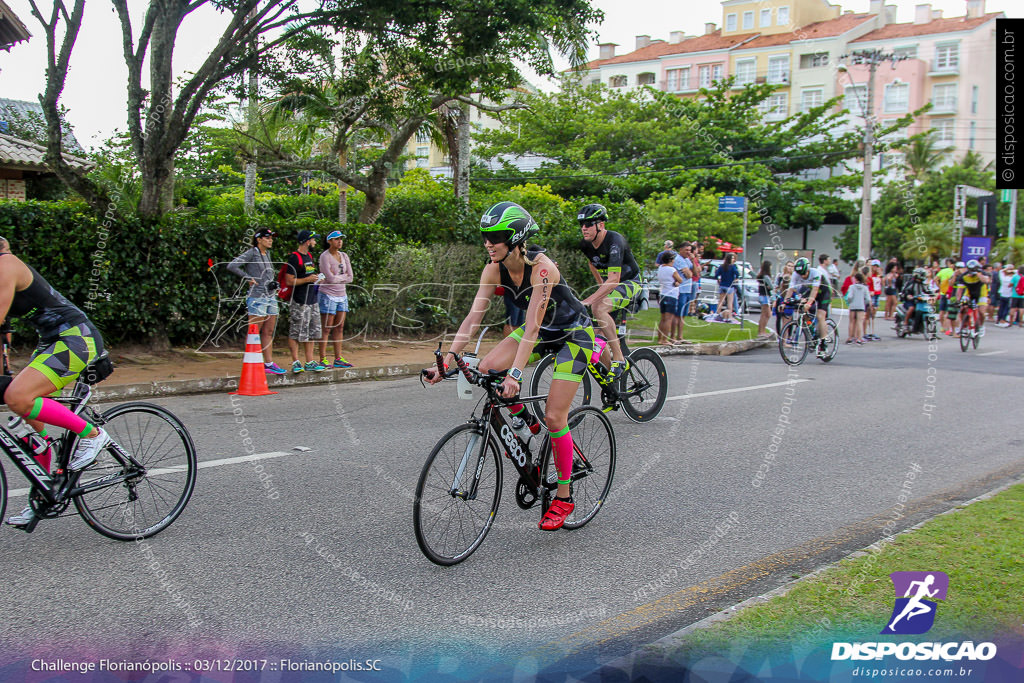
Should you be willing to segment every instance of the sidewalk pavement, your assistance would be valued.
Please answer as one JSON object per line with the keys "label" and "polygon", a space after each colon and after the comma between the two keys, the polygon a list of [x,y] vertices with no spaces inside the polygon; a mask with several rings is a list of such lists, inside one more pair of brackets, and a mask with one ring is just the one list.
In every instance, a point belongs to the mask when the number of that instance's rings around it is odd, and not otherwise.
{"label": "sidewalk pavement", "polygon": [[[242,367],[242,351],[199,352],[189,349],[176,349],[166,353],[119,353],[116,348],[109,351],[116,369],[112,376],[94,388],[93,401],[120,401],[174,395],[227,392],[236,390]],[[294,374],[290,372],[291,360],[288,349],[275,347],[274,358],[277,364],[289,371],[284,375],[266,375],[271,390],[322,383],[344,382],[414,376],[433,363],[433,354],[439,339],[406,341],[347,343],[344,350],[345,358],[353,364],[352,368]],[[770,342],[753,340],[715,343],[690,344],[671,347],[655,347],[661,355],[730,355],[748,350]],[[28,363],[28,356],[11,356],[11,368],[14,373]],[[481,355],[489,350],[497,343],[496,339],[481,345]]]}

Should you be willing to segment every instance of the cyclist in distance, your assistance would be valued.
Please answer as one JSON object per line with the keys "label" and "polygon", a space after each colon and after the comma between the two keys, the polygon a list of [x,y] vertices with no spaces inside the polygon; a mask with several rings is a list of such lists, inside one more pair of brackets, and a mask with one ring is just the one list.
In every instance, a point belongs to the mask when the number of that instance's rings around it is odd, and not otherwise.
{"label": "cyclist in distance", "polygon": [[[91,464],[110,440],[102,429],[87,422],[62,404],[48,397],[74,381],[82,371],[103,352],[103,341],[100,332],[84,313],[53,288],[36,270],[12,254],[8,241],[0,236],[0,321],[18,317],[23,318],[36,329],[40,338],[29,365],[19,372],[2,394],[7,406],[13,413],[22,417],[42,435],[46,436],[44,425],[59,427],[79,435],[80,441],[67,467],[74,472]],[[36,517],[33,508],[27,507],[19,514],[9,518],[6,523],[17,526],[27,526]]]}
{"label": "cyclist in distance", "polygon": [[[987,304],[989,277],[982,272],[980,262],[971,258],[966,264],[966,271],[956,276],[953,299],[962,303],[969,300],[976,305]],[[969,311],[968,306],[960,306],[957,333],[964,324],[965,318]],[[984,336],[984,315],[978,315],[976,320],[978,337]]]}
{"label": "cyclist in distance", "polygon": [[577,216],[583,237],[580,246],[598,286],[597,290],[581,302],[592,309],[594,320],[606,341],[612,357],[611,366],[611,375],[614,379],[627,369],[627,363],[622,352],[612,315],[613,311],[626,307],[641,292],[640,272],[627,241],[620,233],[606,229],[607,211],[601,204],[587,204],[580,209]]}
{"label": "cyclist in distance", "polygon": [[824,340],[821,334],[821,330],[826,330],[826,320],[831,298],[830,279],[819,269],[811,267],[809,259],[801,257],[795,262],[788,289],[784,298],[789,298],[797,291],[803,299],[802,306],[805,312],[810,312],[812,306],[816,306],[817,329],[816,330],[817,337],[824,345]]}
{"label": "cyclist in distance", "polygon": [[[483,373],[493,370],[509,370],[500,387],[500,395],[508,400],[520,394],[522,371],[534,353],[555,353],[554,371],[546,406],[545,422],[549,431],[558,481],[556,496],[539,525],[542,530],[559,529],[574,508],[570,487],[573,457],[572,436],[567,426],[569,409],[594,349],[595,334],[584,306],[573,294],[561,276],[555,263],[538,246],[527,246],[526,240],[539,232],[539,228],[527,211],[517,204],[506,201],[493,205],[481,218],[481,232],[490,261],[484,268],[471,309],[461,325],[444,360],[446,369],[450,360],[466,346],[481,323],[498,286],[511,296],[516,306],[525,311],[525,321],[480,361],[479,370]],[[436,367],[427,369],[425,377],[433,385],[443,379]],[[522,403],[509,407],[514,416],[528,415]]]}

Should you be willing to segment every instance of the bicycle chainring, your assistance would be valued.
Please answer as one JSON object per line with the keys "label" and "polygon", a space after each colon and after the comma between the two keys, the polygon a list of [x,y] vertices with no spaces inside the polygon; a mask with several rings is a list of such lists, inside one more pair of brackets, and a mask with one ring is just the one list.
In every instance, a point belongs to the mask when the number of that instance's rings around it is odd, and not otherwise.
{"label": "bicycle chainring", "polygon": [[516,486],[515,497],[517,505],[523,510],[527,510],[533,507],[538,502],[538,495],[536,490],[534,489],[520,476]]}
{"label": "bicycle chainring", "polygon": [[67,499],[52,505],[42,497],[42,496],[37,490],[33,489],[30,495],[30,505],[39,517],[45,519],[52,519],[61,515],[68,507],[71,501]]}

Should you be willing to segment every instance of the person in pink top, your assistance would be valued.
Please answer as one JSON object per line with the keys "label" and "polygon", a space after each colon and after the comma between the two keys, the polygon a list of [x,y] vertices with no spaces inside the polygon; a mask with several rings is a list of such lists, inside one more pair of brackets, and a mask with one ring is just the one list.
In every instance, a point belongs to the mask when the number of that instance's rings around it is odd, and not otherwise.
{"label": "person in pink top", "polygon": [[[353,275],[349,256],[341,248],[345,235],[336,229],[327,236],[328,249],[319,255],[319,270],[325,277],[319,287],[318,301],[323,331],[320,346],[321,365],[336,368],[347,368],[353,366],[342,355],[342,343],[344,323],[349,307],[345,284],[353,282]],[[328,365],[326,354],[328,336],[332,342],[335,356],[333,363]]]}

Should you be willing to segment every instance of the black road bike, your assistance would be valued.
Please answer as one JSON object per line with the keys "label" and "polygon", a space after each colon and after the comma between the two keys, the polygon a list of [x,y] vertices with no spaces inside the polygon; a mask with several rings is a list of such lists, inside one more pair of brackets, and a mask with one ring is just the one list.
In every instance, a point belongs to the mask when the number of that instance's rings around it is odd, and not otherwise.
{"label": "black road bike", "polygon": [[[501,497],[503,477],[502,457],[509,459],[519,474],[515,489],[515,501],[521,509],[528,510],[540,503],[541,514],[546,513],[557,488],[557,478],[549,436],[545,433],[524,441],[511,426],[503,408],[519,403],[530,404],[545,400],[547,396],[529,396],[507,400],[499,397],[499,385],[507,372],[481,373],[468,365],[461,356],[456,356],[456,368],[445,372],[439,345],[435,354],[439,372],[448,379],[461,371],[468,382],[486,391],[479,417],[475,411],[468,422],[452,429],[439,440],[426,460],[416,487],[413,517],[416,540],[424,555],[435,564],[449,566],[462,562],[480,546],[493,525]],[[614,432],[608,418],[596,407],[582,406],[569,412],[568,425],[572,433],[574,454],[570,486],[576,507],[565,521],[563,529],[577,529],[591,521],[601,509],[609,493],[615,469],[616,447]],[[540,440],[535,459],[533,447]]]}
{"label": "black road bike", "polygon": [[[19,528],[31,533],[41,520],[61,517],[72,503],[83,520],[99,533],[116,540],[128,541],[150,537],[166,528],[182,513],[194,489],[197,466],[196,451],[189,432],[177,417],[162,407],[142,402],[120,404],[101,413],[87,405],[92,393],[91,387],[114,371],[108,359],[103,356],[85,369],[67,397],[56,398],[92,424],[103,427],[112,440],[92,464],[79,471],[69,471],[67,466],[78,442],[78,435],[67,432],[52,443],[54,459],[49,473],[37,462],[30,451],[1,424],[0,429],[0,448],[30,482],[29,503],[37,515],[31,523]],[[4,515],[8,494],[6,476],[0,466],[0,520]]]}
{"label": "black road bike", "polygon": [[[591,404],[594,383],[600,388],[602,411],[606,413],[620,408],[631,421],[638,423],[649,422],[659,415],[667,399],[668,384],[666,367],[660,355],[651,348],[639,348],[631,351],[626,341],[626,316],[637,309],[639,301],[635,300],[631,305],[612,314],[623,355],[629,360],[628,369],[616,380],[612,379],[608,371],[601,362],[588,362],[587,371],[573,400],[573,407]],[[548,354],[537,363],[530,381],[530,392],[535,395],[549,393],[556,356]],[[539,401],[532,405],[536,418],[543,420],[545,403]]]}

